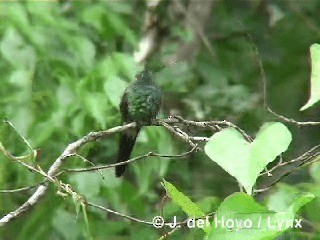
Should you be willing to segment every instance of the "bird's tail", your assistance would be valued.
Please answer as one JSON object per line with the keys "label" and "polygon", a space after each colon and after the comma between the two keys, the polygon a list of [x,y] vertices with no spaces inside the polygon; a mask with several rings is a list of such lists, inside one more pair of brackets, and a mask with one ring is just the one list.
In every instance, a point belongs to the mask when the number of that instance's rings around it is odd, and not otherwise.
{"label": "bird's tail", "polygon": [[[135,144],[136,139],[140,130],[140,127],[135,127],[137,128],[129,129],[128,131],[121,133],[121,134],[118,151],[117,162],[118,163],[120,163],[126,161],[130,159],[131,153]],[[125,165],[120,165],[115,167],[115,173],[116,177],[121,177],[122,175],[125,171],[127,164],[123,164]]]}

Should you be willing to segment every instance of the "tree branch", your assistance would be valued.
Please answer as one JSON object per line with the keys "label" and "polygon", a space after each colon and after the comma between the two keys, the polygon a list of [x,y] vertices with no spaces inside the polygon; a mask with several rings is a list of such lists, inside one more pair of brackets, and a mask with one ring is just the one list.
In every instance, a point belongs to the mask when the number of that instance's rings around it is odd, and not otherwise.
{"label": "tree branch", "polygon": [[[39,174],[41,174],[45,179],[36,190],[29,198],[27,201],[15,210],[2,217],[0,220],[0,227],[2,227],[20,216],[25,212],[31,209],[34,205],[38,203],[41,197],[47,192],[48,186],[47,182],[50,182],[58,185],[59,189],[58,194],[63,195],[80,196],[82,202],[87,200],[82,200],[83,196],[73,191],[70,185],[62,182],[56,177],[60,176],[62,173],[73,172],[85,172],[111,168],[119,165],[126,164],[153,156],[164,158],[182,158],[196,151],[204,151],[194,142],[201,141],[208,141],[207,137],[192,136],[180,128],[183,127],[195,127],[209,129],[214,132],[219,131],[226,127],[232,127],[238,130],[248,142],[253,140],[244,130],[232,123],[225,121],[197,121],[187,120],[178,116],[172,116],[162,120],[155,120],[151,125],[158,126],[162,126],[172,133],[176,137],[184,141],[192,147],[192,149],[184,153],[176,155],[167,155],[150,152],[144,155],[133,158],[125,162],[100,166],[95,166],[87,168],[69,169],[61,170],[62,165],[66,159],[72,156],[77,156],[85,161],[91,162],[78,154],[77,151],[86,144],[109,136],[116,133],[123,132],[138,125],[135,123],[131,123],[121,126],[114,127],[107,130],[96,132],[91,132],[85,136],[74,142],[69,144],[63,152],[53,163],[47,172],[45,172],[38,166],[31,166],[21,161],[17,161],[17,162]],[[270,173],[289,164],[299,163],[299,167],[310,162],[320,155],[319,144],[299,157],[287,162],[280,161],[277,165],[268,171]],[[137,219],[94,204],[85,202],[89,205],[129,219],[148,224],[151,223],[146,221]],[[27,190],[34,186],[13,190],[11,192],[17,192]],[[7,157],[12,160],[12,154],[7,155]],[[295,169],[285,174],[287,175],[298,168],[296,167]],[[10,192],[10,190],[4,190],[3,192]],[[262,173],[261,176],[265,175],[267,173]],[[15,160],[20,157],[14,157]],[[176,126],[178,123],[181,127]],[[280,181],[279,178],[276,182]]]}
{"label": "tree branch", "polygon": [[101,166],[96,166],[87,168],[69,169],[65,169],[57,174],[56,176],[58,176],[64,173],[73,172],[73,173],[78,172],[88,172],[100,170],[105,169],[113,168],[117,166],[124,165],[143,159],[147,158],[152,156],[152,157],[171,158],[182,158],[187,156],[196,150],[197,146],[196,144],[192,149],[184,153],[176,155],[164,155],[152,152],[130,159],[126,161],[114,164],[103,165]]}
{"label": "tree branch", "polygon": [[247,36],[254,46],[255,58],[257,62],[260,73],[261,81],[262,85],[263,103],[265,109],[279,119],[284,122],[294,124],[300,127],[303,126],[311,126],[320,125],[320,122],[311,121],[307,121],[301,122],[302,121],[297,121],[293,119],[285,117],[273,111],[268,104],[267,89],[267,80],[265,72],[260,56],[258,48],[254,41],[253,37],[248,33]]}
{"label": "tree branch", "polygon": [[[90,142],[96,141],[98,139],[106,137],[115,133],[121,132],[126,130],[130,128],[136,127],[136,123],[132,123],[121,126],[118,126],[110,129],[98,132],[91,132],[87,135],[72,143],[68,145],[64,151],[54,162],[48,170],[46,178],[52,182],[53,179],[61,166],[66,158],[71,155],[75,153],[81,147],[86,144]],[[46,192],[48,188],[46,185],[41,184],[28,200],[23,204],[15,210],[9,213],[0,219],[0,227],[4,226],[21,215],[35,205]]]}
{"label": "tree branch", "polygon": [[45,184],[43,183],[47,182],[47,180],[45,180],[41,182],[40,183],[29,186],[23,187],[22,188],[12,189],[0,190],[0,193],[18,193],[22,192],[27,191],[34,188],[39,186],[40,185]]}

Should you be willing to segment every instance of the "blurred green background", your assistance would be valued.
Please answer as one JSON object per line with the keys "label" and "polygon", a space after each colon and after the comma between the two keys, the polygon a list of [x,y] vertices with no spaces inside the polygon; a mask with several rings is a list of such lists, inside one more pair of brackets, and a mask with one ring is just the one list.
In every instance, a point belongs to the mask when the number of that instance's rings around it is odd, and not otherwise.
{"label": "blurred green background", "polygon": [[[152,14],[156,15],[160,30],[157,39],[157,48],[147,63],[154,72],[155,81],[162,87],[164,94],[163,107],[159,117],[164,118],[172,114],[180,115],[189,120],[228,120],[238,125],[253,136],[264,122],[277,119],[263,109],[261,74],[259,67],[259,59],[263,64],[267,80],[268,103],[270,107],[278,113],[297,120],[319,120],[319,105],[301,113],[298,109],[307,102],[309,91],[310,66],[309,45],[320,41],[319,1],[275,1],[255,0],[239,1],[214,1],[161,1]],[[147,11],[147,1],[106,1],[0,2],[0,119],[8,119],[35,149],[40,149],[41,156],[38,162],[45,171],[70,143],[91,131],[107,129],[121,124],[118,106],[122,92],[142,66],[136,63],[133,56],[144,34],[145,15]],[[199,203],[206,212],[212,212],[224,198],[239,189],[236,181],[202,153],[194,153],[185,160],[152,158],[131,164],[124,179],[115,179],[113,169],[103,171],[104,179],[97,173],[75,173],[62,175],[62,181],[70,184],[90,201],[126,214],[150,221],[153,217],[159,214],[161,201],[165,193],[160,183],[163,177]],[[77,215],[72,199],[58,196],[55,187],[51,186],[49,192],[34,209],[0,231],[1,239],[85,239],[87,235],[82,214]],[[319,181],[320,168],[314,165],[310,174],[309,169],[305,168],[289,176],[278,186],[264,196],[263,200],[282,198],[285,192],[312,191],[318,197],[303,209],[302,215],[310,223],[306,229],[290,232],[280,239],[319,239],[320,230]],[[166,232],[93,209],[88,209],[89,222],[93,239],[157,239]],[[161,127],[145,127],[139,137],[133,155],[137,156],[152,151],[164,154],[178,154],[186,151],[190,148]],[[0,155],[0,189],[12,189],[35,184],[42,181],[41,177]],[[320,127],[299,128],[287,124],[293,135],[293,141],[283,160],[292,159],[319,143]],[[97,164],[115,163],[118,140],[118,135],[88,145],[79,153]],[[17,156],[28,153],[28,147],[5,123],[0,124],[0,140],[9,151]],[[0,195],[0,216],[4,215],[21,205],[32,194],[32,190],[22,193]],[[203,231],[183,229],[172,235],[169,239],[200,239]],[[169,202],[165,207],[166,216],[177,215],[184,219],[185,215]],[[90,166],[78,158],[69,158],[64,167],[79,167]],[[196,132],[195,134],[209,137],[211,132]],[[172,58],[177,63],[170,65]]]}

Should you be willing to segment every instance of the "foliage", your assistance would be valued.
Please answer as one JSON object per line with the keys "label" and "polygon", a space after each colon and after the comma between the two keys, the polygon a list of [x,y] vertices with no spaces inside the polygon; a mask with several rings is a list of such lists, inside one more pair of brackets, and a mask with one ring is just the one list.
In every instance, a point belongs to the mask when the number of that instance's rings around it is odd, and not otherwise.
{"label": "foliage", "polygon": [[[277,156],[286,151],[291,141],[291,135],[288,129],[282,123],[266,123],[261,128],[253,142],[247,142],[239,132],[233,128],[227,128],[215,134],[210,138],[205,147],[206,154],[223,168],[231,175],[235,177],[240,184],[245,188],[246,192],[250,195],[252,194],[252,189],[259,175],[268,163],[272,162]],[[277,138],[277,142],[273,140]]]}
{"label": "foliage", "polygon": [[312,66],[311,81],[311,90],[310,97],[308,101],[300,110],[304,110],[310,107],[316,103],[320,100],[320,58],[319,60],[320,52],[320,45],[318,44],[314,44],[310,47],[311,57]]}
{"label": "foliage", "polygon": [[[205,217],[206,215],[200,208],[197,204],[193,202],[186,196],[182,193],[177,190],[174,185],[164,180],[163,184],[167,192],[167,196],[171,198],[174,203],[181,207],[182,210],[187,214],[189,218],[193,218],[193,219]],[[208,227],[203,228],[205,232],[209,233],[209,227],[211,226],[206,226]]]}
{"label": "foliage", "polygon": [[282,232],[288,229],[300,228],[300,223],[301,219],[296,219],[294,214],[298,211],[300,207],[309,202],[315,197],[312,195],[303,195],[296,199],[294,204],[304,202],[295,208],[291,206],[287,209],[278,212],[274,211],[271,211],[255,202],[253,198],[243,193],[235,193],[225,199],[218,208],[214,225],[210,234],[209,239],[273,239]]}

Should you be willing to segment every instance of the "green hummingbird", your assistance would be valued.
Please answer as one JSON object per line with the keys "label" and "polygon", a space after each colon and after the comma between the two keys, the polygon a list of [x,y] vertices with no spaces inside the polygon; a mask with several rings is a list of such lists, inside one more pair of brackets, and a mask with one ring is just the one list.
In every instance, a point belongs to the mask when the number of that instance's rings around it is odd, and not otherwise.
{"label": "green hummingbird", "polygon": [[[127,87],[122,96],[120,104],[120,111],[122,119],[124,123],[136,122],[138,126],[134,128],[130,129],[125,132],[121,133],[118,151],[117,159],[117,163],[123,162],[129,160],[133,148],[137,137],[142,126],[151,124],[152,120],[155,119],[159,111],[161,105],[162,93],[161,89],[155,84],[152,77],[152,73],[148,70],[143,70],[135,76],[135,80]],[[120,177],[124,172],[126,168],[126,165],[119,165],[121,166],[116,166],[115,171],[116,177]]]}

